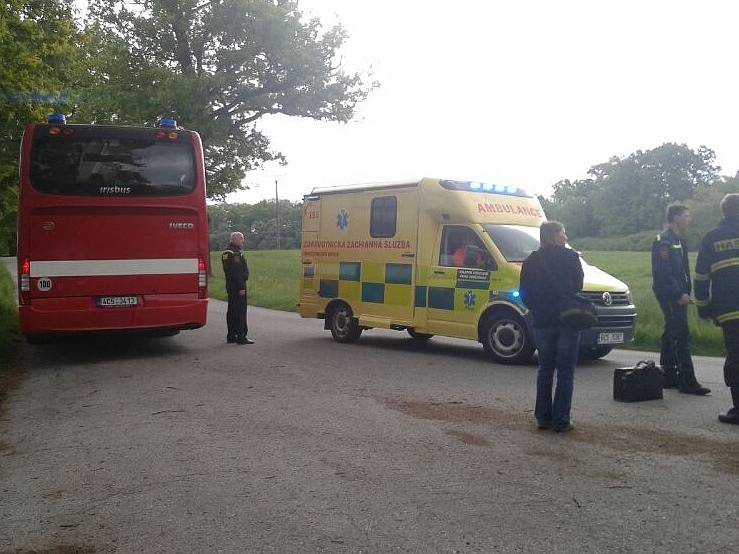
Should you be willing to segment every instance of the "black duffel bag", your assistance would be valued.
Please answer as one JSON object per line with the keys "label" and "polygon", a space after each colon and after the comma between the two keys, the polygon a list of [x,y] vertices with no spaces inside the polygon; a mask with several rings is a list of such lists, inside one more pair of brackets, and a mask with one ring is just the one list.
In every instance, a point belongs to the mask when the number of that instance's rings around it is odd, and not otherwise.
{"label": "black duffel bag", "polygon": [[664,371],[652,361],[640,361],[634,367],[624,368],[616,368],[614,372],[613,387],[614,400],[625,402],[633,402],[659,399],[663,399]]}
{"label": "black duffel bag", "polygon": [[541,266],[546,274],[557,297],[557,309],[558,319],[562,324],[570,329],[579,331],[594,327],[597,323],[597,313],[594,304],[589,300],[580,294],[576,293],[562,294],[559,283],[546,263],[542,261]]}
{"label": "black duffel bag", "polygon": [[597,313],[594,304],[586,298],[579,294],[574,294],[567,296],[563,296],[558,299],[559,307],[558,320],[567,327],[574,330],[584,330],[592,327],[597,324]]}

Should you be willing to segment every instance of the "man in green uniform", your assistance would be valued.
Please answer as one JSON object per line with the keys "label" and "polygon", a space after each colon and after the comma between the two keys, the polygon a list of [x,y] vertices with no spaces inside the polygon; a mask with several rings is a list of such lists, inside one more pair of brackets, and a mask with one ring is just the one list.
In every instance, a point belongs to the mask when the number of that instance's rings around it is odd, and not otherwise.
{"label": "man in green uniform", "polygon": [[719,421],[739,425],[739,193],[725,195],[720,204],[723,218],[718,227],[708,232],[702,241],[696,264],[695,281],[695,295],[699,316],[705,319],[711,319],[722,328],[727,354],[724,367],[725,384],[730,388],[733,406],[726,414],[719,415]]}
{"label": "man in green uniform", "polygon": [[230,240],[229,248],[222,253],[222,260],[228,298],[227,321],[227,343],[248,344],[254,344],[253,340],[247,337],[248,328],[247,323],[247,305],[246,286],[249,276],[248,266],[242,250],[244,245],[244,235],[239,232],[232,232]]}

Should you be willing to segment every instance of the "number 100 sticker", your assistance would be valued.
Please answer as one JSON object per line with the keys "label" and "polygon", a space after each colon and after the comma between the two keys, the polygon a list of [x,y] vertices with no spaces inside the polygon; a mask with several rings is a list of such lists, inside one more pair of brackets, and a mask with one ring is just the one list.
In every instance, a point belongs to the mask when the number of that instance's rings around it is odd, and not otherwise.
{"label": "number 100 sticker", "polygon": [[37,283],[37,287],[39,291],[44,292],[51,290],[52,286],[52,282],[51,278],[43,277],[38,279]]}

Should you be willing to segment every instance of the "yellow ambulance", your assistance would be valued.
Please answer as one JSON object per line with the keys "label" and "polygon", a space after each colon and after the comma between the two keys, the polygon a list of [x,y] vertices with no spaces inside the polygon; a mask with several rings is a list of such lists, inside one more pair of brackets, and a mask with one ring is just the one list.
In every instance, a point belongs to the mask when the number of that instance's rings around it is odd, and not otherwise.
{"label": "yellow ambulance", "polygon": [[[539,245],[539,227],[546,219],[538,199],[519,188],[486,183],[426,178],[416,181],[315,189],[303,199],[301,317],[325,319],[325,326],[339,342],[355,342],[364,330],[379,328],[405,331],[416,340],[424,341],[436,334],[480,341],[493,360],[506,363],[525,363],[535,351],[530,316],[518,296],[521,264]],[[604,357],[613,347],[633,341],[636,310],[626,284],[581,260],[585,273],[584,293],[596,304],[599,325],[582,333],[582,354],[591,358]]]}

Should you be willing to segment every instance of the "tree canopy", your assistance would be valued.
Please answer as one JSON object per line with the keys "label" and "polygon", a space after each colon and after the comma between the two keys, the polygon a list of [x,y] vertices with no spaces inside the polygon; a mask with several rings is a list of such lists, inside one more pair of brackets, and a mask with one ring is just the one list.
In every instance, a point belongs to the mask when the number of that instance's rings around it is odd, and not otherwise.
{"label": "tree canopy", "polygon": [[150,123],[163,116],[171,117],[201,134],[204,143],[209,197],[219,199],[241,187],[245,173],[270,160],[284,161],[284,156],[271,150],[269,140],[257,127],[257,121],[268,113],[344,122],[350,120],[358,103],[366,97],[373,85],[359,74],[343,72],[337,53],[347,37],[340,25],[325,30],[318,19],[305,19],[295,0],[148,0],[134,4],[113,0],[91,0],[88,25],[96,38],[91,56],[95,61],[89,91],[95,100],[80,107],[80,114],[91,121],[135,124]]}
{"label": "tree canopy", "polygon": [[55,109],[70,110],[73,99],[71,95],[79,81],[82,70],[84,37],[75,24],[70,0],[9,0],[0,5],[0,252],[12,250],[17,202],[18,158],[21,137],[25,125],[30,122],[42,121],[46,115]]}
{"label": "tree canopy", "polygon": [[689,201],[722,182],[719,173],[720,169],[715,163],[715,153],[703,145],[695,151],[684,144],[667,143],[650,150],[639,150],[624,158],[614,157],[608,161],[591,167],[588,172],[589,178],[574,181],[562,180],[554,184],[552,196],[544,201],[544,207],[551,218],[560,220],[567,225],[569,235],[573,237],[621,237],[660,228],[664,221],[665,208],[672,202]]}
{"label": "tree canopy", "polygon": [[[244,204],[216,204],[208,207],[209,226],[210,232],[209,240],[211,251],[223,250],[229,242],[231,231],[242,231],[245,235],[247,249],[252,250],[272,249],[277,248],[277,220],[276,205],[274,200],[264,200],[254,205]],[[292,249],[300,247],[302,216],[302,203],[297,203],[286,200],[279,200],[279,245],[281,249]]]}

